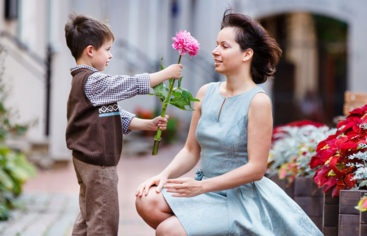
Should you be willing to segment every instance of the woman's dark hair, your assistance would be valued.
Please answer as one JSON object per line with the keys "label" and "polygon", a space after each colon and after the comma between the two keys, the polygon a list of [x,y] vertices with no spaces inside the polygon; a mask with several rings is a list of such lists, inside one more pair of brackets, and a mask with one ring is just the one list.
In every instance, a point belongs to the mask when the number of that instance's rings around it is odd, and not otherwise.
{"label": "woman's dark hair", "polygon": [[282,51],[277,43],[260,24],[249,17],[241,14],[233,13],[231,9],[227,9],[224,13],[223,19],[221,25],[221,29],[228,27],[236,27],[236,32],[235,41],[239,44],[242,51],[245,51],[250,48],[254,51],[253,57],[251,65],[251,73],[253,81],[257,84],[263,83],[270,77],[274,74],[276,70],[276,66],[279,60],[282,55]]}
{"label": "woman's dark hair", "polygon": [[87,16],[83,15],[79,15],[75,13],[69,15],[69,20],[65,26],[65,35],[67,44],[75,60],[79,59],[83,51],[87,46],[91,45],[98,50],[103,44],[107,40],[114,40],[114,35],[109,26],[97,20]]}

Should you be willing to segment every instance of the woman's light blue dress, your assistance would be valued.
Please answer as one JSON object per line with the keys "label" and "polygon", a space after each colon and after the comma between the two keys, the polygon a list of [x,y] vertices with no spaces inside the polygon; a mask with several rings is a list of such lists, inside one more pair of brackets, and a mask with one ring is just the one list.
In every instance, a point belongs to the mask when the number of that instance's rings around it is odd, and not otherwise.
{"label": "woman's light blue dress", "polygon": [[[201,236],[230,235],[243,236],[247,235],[270,236],[317,236],[322,234],[312,221],[296,203],[280,188],[273,182],[264,176],[261,180],[243,185],[235,188],[219,192],[212,192],[189,198],[174,197],[163,189],[162,193],[170,207],[181,223],[189,236]],[[219,92],[219,83],[211,83],[208,87],[201,108],[201,117],[197,125],[196,137],[201,147],[201,170],[197,171],[195,179],[200,180],[210,178],[224,174],[243,165],[248,162],[247,143],[247,116],[251,100],[259,92],[264,92],[260,87],[256,87],[245,93],[225,99]]]}

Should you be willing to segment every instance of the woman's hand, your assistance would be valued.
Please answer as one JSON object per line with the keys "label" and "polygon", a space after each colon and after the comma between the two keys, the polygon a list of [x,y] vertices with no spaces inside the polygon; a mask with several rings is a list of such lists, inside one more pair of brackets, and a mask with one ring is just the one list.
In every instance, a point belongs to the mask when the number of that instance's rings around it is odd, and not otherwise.
{"label": "woman's hand", "polygon": [[167,180],[167,184],[164,187],[166,188],[167,192],[174,193],[172,196],[175,197],[193,197],[201,194],[205,192],[204,191],[202,184],[204,183],[201,181],[197,181],[191,178],[180,178],[178,179],[171,179]]}
{"label": "woman's hand", "polygon": [[138,197],[142,197],[143,195],[143,193],[146,197],[148,193],[150,188],[154,185],[158,186],[157,187],[155,192],[160,193],[161,190],[166,183],[168,178],[161,175],[157,175],[140,184],[136,191],[135,195]]}

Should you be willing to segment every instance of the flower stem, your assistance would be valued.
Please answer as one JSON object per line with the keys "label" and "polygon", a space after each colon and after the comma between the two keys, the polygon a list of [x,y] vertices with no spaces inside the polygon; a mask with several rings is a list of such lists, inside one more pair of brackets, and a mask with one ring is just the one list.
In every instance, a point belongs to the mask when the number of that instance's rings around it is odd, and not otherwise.
{"label": "flower stem", "polygon": [[[163,107],[161,113],[161,117],[165,117],[166,110],[168,106],[173,88],[174,86],[175,80],[172,80],[172,82],[169,82],[169,90],[166,98],[163,104]],[[162,131],[159,127],[158,129],[154,139],[154,147],[153,145],[152,155],[157,155],[158,153],[159,144],[161,140],[161,135]],[[177,64],[180,64],[181,59],[182,55],[180,55]]]}

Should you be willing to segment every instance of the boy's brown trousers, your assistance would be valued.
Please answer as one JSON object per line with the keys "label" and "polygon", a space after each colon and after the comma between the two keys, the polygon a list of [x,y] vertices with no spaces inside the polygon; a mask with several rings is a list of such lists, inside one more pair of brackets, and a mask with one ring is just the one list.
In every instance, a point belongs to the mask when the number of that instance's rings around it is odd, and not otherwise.
{"label": "boy's brown trousers", "polygon": [[79,202],[80,212],[74,224],[72,236],[117,236],[119,223],[119,210],[117,186],[118,178],[116,166],[100,166],[88,164],[73,158],[74,166],[80,188]]}

